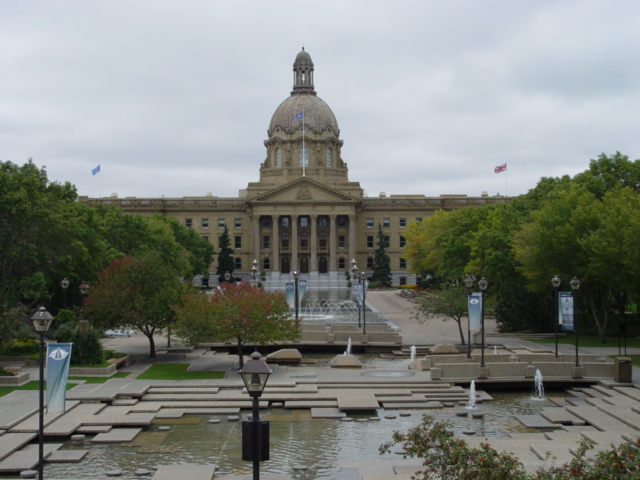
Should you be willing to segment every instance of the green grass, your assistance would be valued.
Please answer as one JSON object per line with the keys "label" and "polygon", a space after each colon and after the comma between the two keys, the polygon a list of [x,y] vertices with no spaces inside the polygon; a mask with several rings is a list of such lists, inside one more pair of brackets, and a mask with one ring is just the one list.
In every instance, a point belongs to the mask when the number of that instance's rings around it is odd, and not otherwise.
{"label": "green grass", "polygon": [[[588,336],[579,335],[579,347],[583,347],[587,348],[594,347],[618,347],[618,337],[607,337],[606,343],[600,343],[599,337],[594,335]],[[566,337],[558,337],[558,344],[566,344],[575,345],[575,338],[572,334],[568,333]],[[626,345],[629,348],[640,348],[640,341],[635,337],[627,336]],[[552,344],[556,343],[554,338],[546,338],[544,339],[529,339],[530,341],[538,343]]]}
{"label": "green grass", "polygon": [[[39,381],[30,381],[24,385],[17,387],[0,387],[0,397],[8,394],[16,390],[39,390]],[[76,386],[76,384],[67,384],[66,390],[68,390]],[[46,382],[44,382],[45,388],[46,391]]]}
{"label": "green grass", "polygon": [[212,379],[220,379],[224,377],[224,372],[195,371],[191,372],[187,371],[189,364],[154,364],[137,377],[137,379],[150,380],[189,380]]}
{"label": "green grass", "polygon": [[128,376],[132,372],[117,372],[111,376],[107,377],[69,377],[69,380],[82,381],[89,384],[97,384],[104,383],[109,380],[113,378],[124,378]]}

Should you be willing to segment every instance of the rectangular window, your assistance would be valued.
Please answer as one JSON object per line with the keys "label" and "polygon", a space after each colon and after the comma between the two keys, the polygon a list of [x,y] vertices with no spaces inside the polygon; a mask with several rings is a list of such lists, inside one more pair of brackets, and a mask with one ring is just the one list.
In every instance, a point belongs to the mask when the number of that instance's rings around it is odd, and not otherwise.
{"label": "rectangular window", "polygon": [[406,242],[406,241],[405,237],[401,235],[399,238],[399,242],[400,248],[405,248]]}
{"label": "rectangular window", "polygon": [[283,228],[288,228],[289,226],[289,218],[287,217],[282,217],[281,223]]}
{"label": "rectangular window", "polygon": [[283,249],[288,249],[289,247],[289,236],[287,235],[283,235],[281,238],[281,245]]}
{"label": "rectangular window", "polygon": [[327,218],[323,216],[322,216],[320,217],[319,218],[319,227],[324,228],[327,226]]}
{"label": "rectangular window", "polygon": [[422,217],[417,217],[416,220],[417,222],[421,222],[423,220]]}
{"label": "rectangular window", "polygon": [[300,220],[300,224],[301,228],[306,228],[308,225],[308,218],[306,217],[301,217]]}
{"label": "rectangular window", "polygon": [[185,227],[188,228],[192,228],[192,220],[191,218],[187,218],[186,220],[185,218]]}
{"label": "rectangular window", "polygon": [[383,228],[390,228],[390,219],[388,218],[383,218]]}
{"label": "rectangular window", "polygon": [[367,235],[366,238],[366,246],[369,250],[370,249],[374,248],[374,236],[372,235]]}
{"label": "rectangular window", "polygon": [[344,235],[338,235],[338,248],[342,249],[346,248],[346,236]]}
{"label": "rectangular window", "polygon": [[323,250],[325,250],[327,247],[327,236],[325,235],[320,235],[319,238],[319,248]]}
{"label": "rectangular window", "polygon": [[271,225],[271,218],[269,217],[262,217],[262,224],[263,228],[269,228]]}
{"label": "rectangular window", "polygon": [[300,238],[300,245],[301,249],[308,249],[308,236],[306,235],[301,235]]}
{"label": "rectangular window", "polygon": [[270,247],[270,236],[266,235],[264,235],[263,238],[263,249],[269,249]]}
{"label": "rectangular window", "polygon": [[210,228],[209,227],[209,219],[207,218],[202,218],[201,221],[201,228],[206,229]]}
{"label": "rectangular window", "polygon": [[384,245],[386,249],[390,248],[390,236],[383,236]]}
{"label": "rectangular window", "polygon": [[220,229],[224,229],[226,224],[226,223],[225,219],[221,218],[223,219],[218,219],[218,228]]}
{"label": "rectangular window", "polygon": [[346,225],[346,217],[344,216],[338,216],[337,219],[337,226],[340,227],[345,227]]}
{"label": "rectangular window", "polygon": [[367,218],[366,221],[366,228],[373,228],[374,224],[374,219],[372,218]]}
{"label": "rectangular window", "polygon": [[241,249],[242,247],[242,236],[235,236],[234,239],[234,243],[235,249]]}
{"label": "rectangular window", "polygon": [[234,223],[235,228],[237,229],[241,229],[242,227],[242,219],[240,218],[235,218]]}
{"label": "rectangular window", "polygon": [[405,259],[404,258],[400,258],[399,264],[399,268],[402,269],[406,269],[407,267],[407,263]]}
{"label": "rectangular window", "polygon": [[400,228],[405,228],[406,226],[406,218],[400,218],[399,220],[399,224]]}

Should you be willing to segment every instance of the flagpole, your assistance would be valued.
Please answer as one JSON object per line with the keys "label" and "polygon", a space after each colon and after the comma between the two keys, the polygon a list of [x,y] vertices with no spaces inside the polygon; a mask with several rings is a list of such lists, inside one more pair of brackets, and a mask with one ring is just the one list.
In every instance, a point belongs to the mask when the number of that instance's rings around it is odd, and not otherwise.
{"label": "flagpole", "polygon": [[[506,175],[505,176],[505,196],[508,196],[508,168],[505,168]],[[505,163],[505,166],[507,166],[507,163]]]}

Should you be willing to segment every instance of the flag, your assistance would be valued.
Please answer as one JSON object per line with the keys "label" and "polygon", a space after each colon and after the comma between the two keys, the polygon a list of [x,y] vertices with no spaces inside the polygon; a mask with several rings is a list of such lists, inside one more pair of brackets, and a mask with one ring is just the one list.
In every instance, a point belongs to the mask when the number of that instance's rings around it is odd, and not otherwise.
{"label": "flag", "polygon": [[469,330],[481,330],[481,319],[482,299],[482,295],[476,292],[468,296],[468,312]]}
{"label": "flag", "polygon": [[500,173],[507,170],[507,166],[506,162],[505,164],[498,166],[497,165],[494,169],[494,173]]}
{"label": "flag", "polygon": [[100,172],[100,163],[98,166],[93,169],[92,170],[92,175],[94,175],[94,176]]}
{"label": "flag", "polygon": [[295,114],[295,118],[298,120],[302,120],[304,116],[304,112],[300,112]]}
{"label": "flag", "polygon": [[47,409],[48,413],[60,412],[65,413],[66,390],[72,343],[49,343],[47,349],[46,373]]}

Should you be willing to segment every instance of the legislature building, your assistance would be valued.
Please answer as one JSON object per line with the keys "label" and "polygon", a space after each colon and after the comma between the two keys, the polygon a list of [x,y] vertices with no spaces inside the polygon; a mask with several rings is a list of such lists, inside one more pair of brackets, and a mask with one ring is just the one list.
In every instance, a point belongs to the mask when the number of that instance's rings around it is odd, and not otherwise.
{"label": "legislature building", "polygon": [[[366,197],[359,182],[349,181],[347,165],[341,156],[343,142],[337,120],[331,109],[316,93],[314,85],[314,65],[309,54],[303,48],[293,63],[293,91],[278,107],[269,122],[265,159],[259,166],[259,180],[248,184],[236,197],[219,197],[212,195],[175,198],[155,198],[119,197],[93,198],[81,197],[81,201],[91,205],[101,204],[117,206],[127,213],[148,215],[158,212],[171,216],[209,240],[217,247],[218,238],[227,226],[234,250],[237,274],[248,277],[255,259],[259,271],[263,272],[267,286],[283,285],[295,269],[308,280],[308,288],[337,286],[345,283],[345,272],[350,271],[353,258],[359,269],[371,272],[377,239],[378,225],[382,228],[388,247],[386,251],[390,258],[394,285],[415,283],[416,279],[403,255],[405,240],[403,234],[408,223],[430,216],[437,210],[448,210],[491,203],[502,203],[509,200],[504,197],[449,195],[429,198],[423,194],[381,194],[376,197]],[[215,262],[209,271],[216,272]]]}

